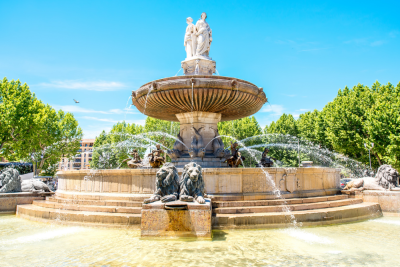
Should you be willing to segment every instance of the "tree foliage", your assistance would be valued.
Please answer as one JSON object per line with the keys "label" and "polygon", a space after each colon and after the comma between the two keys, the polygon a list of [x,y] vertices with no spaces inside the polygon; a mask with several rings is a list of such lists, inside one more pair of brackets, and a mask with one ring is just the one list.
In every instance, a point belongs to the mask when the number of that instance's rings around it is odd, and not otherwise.
{"label": "tree foliage", "polygon": [[289,115],[284,114],[276,121],[265,127],[265,131],[269,133],[278,133],[294,135],[311,141],[321,146],[338,152],[349,157],[369,165],[369,160],[368,149],[371,149],[371,159],[373,167],[376,168],[383,164],[390,164],[395,168],[400,169],[400,82],[396,87],[389,83],[385,86],[377,82],[370,87],[359,84],[350,89],[346,86],[343,90],[339,90],[335,99],[324,107],[322,111],[307,112],[300,115],[296,121]]}
{"label": "tree foliage", "polygon": [[37,162],[39,168],[49,174],[55,174],[56,166],[61,157],[70,157],[74,156],[79,148],[79,142],[82,137],[82,131],[74,117],[71,113],[66,113],[61,110],[57,111],[50,106],[43,103],[31,92],[26,84],[21,85],[20,81],[8,81],[5,77],[0,84],[0,155],[12,161],[26,161]]}

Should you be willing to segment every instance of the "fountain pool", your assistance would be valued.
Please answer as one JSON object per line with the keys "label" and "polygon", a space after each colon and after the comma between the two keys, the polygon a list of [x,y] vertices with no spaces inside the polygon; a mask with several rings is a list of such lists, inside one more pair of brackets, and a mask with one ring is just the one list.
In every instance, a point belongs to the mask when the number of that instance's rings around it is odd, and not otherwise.
{"label": "fountain pool", "polygon": [[321,266],[397,266],[400,241],[397,234],[400,230],[400,214],[388,214],[381,218],[354,223],[296,229],[231,230],[215,231],[213,241],[203,241],[192,239],[172,239],[158,240],[140,239],[140,230],[64,226],[34,222],[19,218],[14,215],[0,215],[0,241],[2,266],[183,266]]}

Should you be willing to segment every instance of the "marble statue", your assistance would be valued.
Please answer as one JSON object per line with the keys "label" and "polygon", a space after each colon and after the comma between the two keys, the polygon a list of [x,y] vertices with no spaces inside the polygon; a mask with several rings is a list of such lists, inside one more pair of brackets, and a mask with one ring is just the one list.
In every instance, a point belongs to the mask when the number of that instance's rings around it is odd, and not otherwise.
{"label": "marble statue", "polygon": [[183,201],[190,202],[197,201],[200,205],[205,203],[204,197],[205,193],[205,185],[202,174],[202,170],[201,166],[194,162],[192,162],[185,165],[182,175],[179,182],[180,188],[180,200]]}
{"label": "marble statue", "polygon": [[149,163],[152,168],[158,168],[165,163],[164,151],[161,149],[159,144],[156,145],[156,150],[154,150],[150,153],[148,154],[149,158],[150,156]]}
{"label": "marble statue", "polygon": [[163,167],[158,170],[156,174],[156,188],[155,192],[149,199],[145,199],[144,202],[145,204],[161,200],[163,203],[167,202],[174,201],[178,199],[179,189],[179,177],[178,172],[174,165],[170,163],[166,163]]}
{"label": "marble statue", "polygon": [[206,21],[207,16],[205,12],[203,12],[200,19],[197,21],[196,25],[192,24],[193,20],[190,16],[186,19],[187,25],[184,40],[184,44],[186,51],[187,55],[186,59],[189,59],[193,57],[203,57],[210,60],[209,55],[210,47],[212,40],[212,31],[209,25]]}
{"label": "marble statue", "polygon": [[230,167],[239,167],[239,165],[242,165],[243,167],[243,162],[245,159],[245,157],[241,156],[241,154],[239,151],[237,142],[232,143],[234,144],[231,143],[231,155],[224,161],[227,162]]}
{"label": "marble statue", "polygon": [[0,175],[0,193],[4,193],[27,192],[52,192],[48,186],[44,183],[38,180],[34,179],[26,180],[22,181],[18,170],[10,168],[5,168]]}
{"label": "marble statue", "polygon": [[277,159],[268,156],[269,150],[268,148],[265,148],[262,154],[262,157],[259,163],[256,164],[256,167],[272,167],[274,163],[275,162],[270,159],[276,160]]}
{"label": "marble statue", "polygon": [[394,191],[400,190],[397,183],[398,183],[399,173],[393,168],[389,165],[383,165],[379,167],[379,168],[375,177],[366,177],[352,180],[348,183],[343,190],[357,191],[370,190],[396,190]]}
{"label": "marble statue", "polygon": [[127,163],[128,167],[133,169],[135,168],[139,168],[143,166],[140,156],[136,149],[133,149],[132,152],[128,153],[133,157],[131,158],[126,159],[122,162],[128,161]]}
{"label": "marble statue", "polygon": [[209,55],[210,47],[212,40],[212,31],[209,25],[206,21],[207,15],[204,11],[201,15],[201,18],[197,21],[196,26],[196,34],[197,38],[196,43],[196,56],[200,56],[209,59]]}
{"label": "marble statue", "polygon": [[193,21],[194,20],[190,17],[189,16],[186,20],[188,26],[187,26],[184,40],[184,44],[187,54],[187,59],[190,58],[191,58],[195,55],[196,51],[196,26],[192,23]]}

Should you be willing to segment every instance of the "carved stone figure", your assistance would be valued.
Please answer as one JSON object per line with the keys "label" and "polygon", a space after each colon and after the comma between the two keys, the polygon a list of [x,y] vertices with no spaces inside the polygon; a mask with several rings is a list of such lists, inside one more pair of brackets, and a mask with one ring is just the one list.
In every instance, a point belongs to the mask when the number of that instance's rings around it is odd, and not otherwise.
{"label": "carved stone figure", "polygon": [[28,180],[24,180],[22,181],[21,186],[22,192],[52,192],[48,185],[44,183],[41,181],[35,179],[32,179]]}
{"label": "carved stone figure", "polygon": [[156,176],[156,190],[154,194],[149,199],[145,199],[144,202],[145,204],[153,202],[160,200],[165,203],[166,202],[174,201],[178,199],[179,189],[179,177],[177,169],[170,163],[166,163],[161,169],[157,171]]}
{"label": "carved stone figure", "polygon": [[220,157],[220,158],[224,157],[225,153],[224,148],[224,144],[218,132],[218,129],[213,129],[215,128],[209,127],[214,131],[215,135],[214,139],[215,138],[212,142],[213,149],[213,153],[215,157]]}
{"label": "carved stone figure", "polygon": [[207,16],[205,12],[201,13],[201,18],[197,21],[196,26],[197,45],[196,46],[196,56],[201,56],[210,59],[209,56],[210,47],[212,40],[212,30],[211,30],[209,25],[206,21]]}
{"label": "carved stone figure", "polygon": [[371,177],[367,177],[351,180],[346,186],[343,190],[357,191],[370,190],[400,190],[400,187],[397,186],[399,174],[396,170],[389,165],[383,165],[379,167],[375,178]]}
{"label": "carved stone figure", "polygon": [[158,143],[156,146],[156,150],[153,150],[149,155],[148,153],[149,158],[150,156],[149,163],[152,168],[158,168],[165,163],[164,152],[160,147],[160,146]]}
{"label": "carved stone figure", "polygon": [[51,192],[50,188],[44,183],[38,180],[34,179],[26,180],[22,181],[18,171],[14,169],[10,168],[6,168],[0,175],[0,193],[4,193],[25,192]]}
{"label": "carved stone figure", "polygon": [[272,167],[274,163],[275,162],[270,159],[276,160],[277,159],[268,156],[269,150],[268,148],[265,148],[262,154],[262,157],[259,164],[258,162],[256,165],[256,167]]}
{"label": "carved stone figure", "polygon": [[237,142],[233,143],[231,143],[231,155],[224,161],[227,162],[230,167],[237,167],[240,165],[244,166],[243,165],[243,161],[245,160],[245,157],[241,156],[241,154],[239,151]]}
{"label": "carved stone figure", "polygon": [[194,127],[192,127],[193,132],[192,143],[191,141],[191,146],[188,152],[191,158],[192,157],[202,157],[202,159],[205,155],[205,150],[203,141],[203,137],[201,136],[200,132],[203,128],[204,127],[199,127],[201,128],[197,129]]}
{"label": "carved stone figure", "polygon": [[4,193],[21,192],[21,178],[19,174],[18,170],[17,170],[10,168],[5,168],[0,175],[0,193]]}
{"label": "carved stone figure", "polygon": [[187,55],[187,59],[188,59],[194,56],[196,52],[196,26],[192,23],[193,21],[194,20],[190,17],[189,16],[186,20],[186,21],[188,25],[186,29],[186,31],[184,39],[184,44],[186,51]]}
{"label": "carved stone figure", "polygon": [[185,165],[181,178],[179,182],[180,188],[180,201],[193,202],[195,199],[200,205],[205,203],[204,197],[205,193],[205,186],[202,174],[202,170],[201,166],[196,163],[192,162]]}
{"label": "carved stone figure", "polygon": [[167,150],[167,154],[171,159],[175,159],[180,158],[183,150],[183,140],[180,134],[178,132],[177,139],[175,142],[172,150]]}
{"label": "carved stone figure", "polygon": [[127,164],[129,168],[139,168],[143,166],[140,156],[136,149],[133,149],[132,152],[128,153],[133,157],[131,158],[126,159],[122,162],[128,161]]}

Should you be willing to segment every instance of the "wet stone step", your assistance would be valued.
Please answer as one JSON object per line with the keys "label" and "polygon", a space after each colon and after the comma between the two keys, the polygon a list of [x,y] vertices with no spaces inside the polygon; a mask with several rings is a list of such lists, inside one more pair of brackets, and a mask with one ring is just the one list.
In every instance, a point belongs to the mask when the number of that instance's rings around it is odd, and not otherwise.
{"label": "wet stone step", "polygon": [[54,202],[46,201],[33,201],[33,205],[46,208],[57,209],[66,210],[83,211],[98,212],[119,213],[123,213],[140,214],[141,212],[141,207],[132,207],[110,206],[103,206],[83,205],[71,204],[71,205]]}
{"label": "wet stone step", "polygon": [[284,205],[282,204],[290,205],[294,204],[313,203],[330,201],[348,199],[348,195],[337,195],[335,196],[316,197],[304,198],[285,199],[265,200],[260,200],[238,201],[213,201],[212,204],[213,208],[228,207],[254,206],[265,206]]}
{"label": "wet stone step", "polygon": [[55,197],[50,197],[46,199],[46,200],[50,202],[54,202],[66,204],[85,205],[106,206],[114,206],[133,207],[141,207],[143,203],[142,201],[132,201],[112,200],[83,200],[67,199]]}
{"label": "wet stone step", "polygon": [[363,203],[362,199],[346,199],[344,200],[340,200],[312,203],[299,204],[289,205],[283,206],[285,205],[263,206],[254,206],[232,207],[214,208],[213,211],[214,214],[230,214],[253,213],[278,212],[284,212],[289,210],[291,211],[310,210],[328,208],[343,206],[356,204]]}
{"label": "wet stone step", "polygon": [[[294,211],[290,214],[295,217],[297,223],[302,223],[306,226],[330,224],[335,223],[344,223],[380,217],[383,215],[379,204],[375,203],[361,203],[345,206],[310,210],[298,211]],[[213,229],[244,229],[286,227],[292,225],[291,217],[288,213],[267,212],[263,213],[226,214],[216,214],[212,217]]]}
{"label": "wet stone step", "polygon": [[52,222],[63,223],[75,223],[95,225],[114,225],[123,226],[136,225],[140,224],[141,220],[141,214],[132,214],[116,213],[98,212],[80,211],[66,210],[62,210],[42,207],[34,205],[22,205],[17,207],[17,215],[24,218],[41,221],[46,221],[51,220]]}

